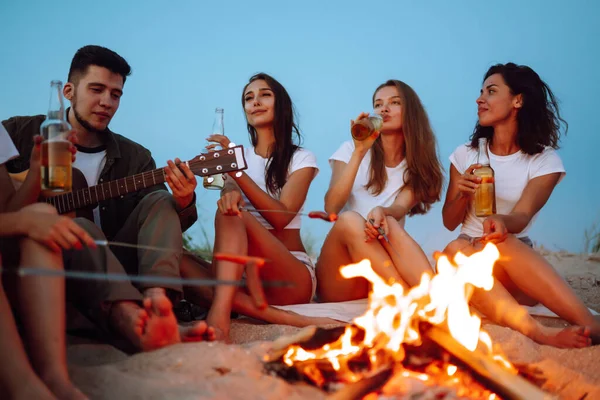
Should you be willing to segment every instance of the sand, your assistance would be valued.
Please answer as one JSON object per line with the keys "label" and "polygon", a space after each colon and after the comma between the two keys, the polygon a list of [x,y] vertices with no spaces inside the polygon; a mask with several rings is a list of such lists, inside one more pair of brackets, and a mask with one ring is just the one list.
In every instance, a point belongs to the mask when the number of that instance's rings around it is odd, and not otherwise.
{"label": "sand", "polygon": [[[290,399],[308,399],[315,400],[327,398],[323,392],[307,385],[292,385],[283,380],[263,373],[260,358],[269,347],[270,342],[280,336],[296,332],[299,328],[277,325],[266,325],[250,320],[243,319],[234,321],[231,334],[234,344],[230,345],[219,343],[192,343],[177,345],[152,352],[130,356],[106,344],[86,343],[71,338],[68,350],[69,369],[74,382],[93,399]],[[529,363],[541,368],[548,380],[543,388],[565,399],[592,399],[600,399],[600,346],[577,350],[564,350],[538,345],[526,337],[507,328],[486,324],[485,328],[496,345],[515,363]],[[550,252],[540,249],[542,253],[565,278],[590,308],[600,311],[600,259],[584,255]],[[541,322],[551,325],[566,325],[564,321],[544,318]]]}

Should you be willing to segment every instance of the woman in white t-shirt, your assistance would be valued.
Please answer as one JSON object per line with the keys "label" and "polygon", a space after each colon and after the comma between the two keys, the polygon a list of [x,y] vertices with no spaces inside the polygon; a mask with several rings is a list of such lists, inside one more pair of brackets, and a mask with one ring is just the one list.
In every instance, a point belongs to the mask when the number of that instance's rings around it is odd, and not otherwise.
{"label": "woman in white t-shirt", "polygon": [[[344,279],[339,272],[340,266],[369,258],[375,272],[387,279],[393,279],[408,288],[418,284],[423,273],[431,273],[432,269],[426,256],[420,247],[403,228],[406,215],[425,214],[434,202],[439,201],[443,180],[442,169],[437,155],[436,141],[425,110],[418,96],[410,86],[398,80],[389,80],[375,90],[372,100],[375,111],[383,117],[381,132],[375,132],[371,137],[361,141],[354,140],[343,143],[330,159],[332,174],[329,189],[325,197],[325,210],[330,213],[342,213],[325,240],[317,265],[318,291],[319,302],[336,302],[368,297],[369,284],[364,278]],[[387,243],[377,230],[381,226],[392,244]],[[368,114],[362,113],[357,119],[366,118]]]}
{"label": "woman in white t-shirt", "polygon": [[[485,242],[491,241],[497,244],[502,258],[494,266],[495,285],[491,292],[476,290],[472,300],[473,304],[493,320],[520,331],[538,342],[561,347],[583,347],[589,345],[591,336],[600,334],[600,325],[581,301],[547,261],[533,249],[527,233],[537,214],[548,200],[553,190],[566,173],[557,151],[561,121],[558,106],[551,90],[531,68],[508,63],[492,66],[485,75],[481,94],[477,100],[479,120],[469,143],[458,147],[451,156],[450,181],[443,210],[444,225],[451,230],[462,224],[460,236],[448,245],[445,251],[451,257],[459,251],[469,254],[482,248]],[[476,217],[472,206],[472,197],[480,181],[472,172],[481,166],[476,163],[478,140],[486,137],[491,166],[495,172],[495,186],[497,213],[487,218]],[[565,329],[544,327],[528,315],[518,304],[536,305],[539,301],[564,319],[578,326]]]}
{"label": "woman in white t-shirt", "polygon": [[[260,276],[264,281],[275,280],[294,282],[294,286],[285,288],[265,287],[266,302],[276,305],[284,305],[310,302],[314,293],[316,282],[313,263],[307,254],[300,237],[301,218],[298,214],[303,209],[310,184],[319,171],[314,154],[296,144],[302,139],[295,122],[292,102],[285,88],[271,76],[262,73],[253,76],[243,90],[242,99],[252,146],[247,148],[245,154],[248,167],[243,173],[230,173],[227,177],[225,186],[217,203],[218,209],[215,219],[215,253],[219,252],[262,257],[270,260],[260,270]],[[218,339],[228,340],[230,324],[230,314],[232,310],[267,321],[302,325],[302,316],[289,321],[290,314],[271,307],[259,311],[246,293],[232,286],[219,286],[215,290],[207,320],[208,324],[216,328]],[[213,273],[217,279],[236,280],[241,278],[244,271],[244,266],[227,261],[213,260]],[[213,134],[207,139],[227,148],[230,142],[227,137]],[[187,272],[185,264],[181,271],[191,277]],[[261,211],[245,211],[249,208]]]}

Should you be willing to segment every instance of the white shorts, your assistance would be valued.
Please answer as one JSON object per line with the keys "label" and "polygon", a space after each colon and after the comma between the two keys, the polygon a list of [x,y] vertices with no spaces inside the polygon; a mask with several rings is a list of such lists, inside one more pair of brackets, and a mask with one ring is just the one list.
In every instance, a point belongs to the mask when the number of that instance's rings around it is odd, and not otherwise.
{"label": "white shorts", "polygon": [[312,289],[310,301],[315,297],[317,284],[316,273],[316,268],[312,260],[307,253],[299,251],[289,251],[292,255],[305,265],[309,272],[311,279],[312,285]]}

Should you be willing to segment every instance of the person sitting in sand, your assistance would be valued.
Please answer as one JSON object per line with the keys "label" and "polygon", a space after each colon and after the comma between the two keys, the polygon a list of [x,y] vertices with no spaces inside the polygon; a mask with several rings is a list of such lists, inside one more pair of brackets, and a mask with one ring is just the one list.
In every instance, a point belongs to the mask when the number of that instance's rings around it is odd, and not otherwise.
{"label": "person sitting in sand", "polygon": [[[85,245],[95,247],[94,241],[84,230],[71,220],[57,215],[56,209],[46,204],[34,204],[15,212],[7,212],[12,206],[13,194],[9,188],[12,184],[4,163],[19,155],[5,129],[0,124],[0,271],[0,353],[4,356],[0,368],[0,393],[11,399],[87,399],[71,382],[67,370],[65,336],[65,300],[64,279],[32,276],[22,277],[5,273],[23,267],[62,270],[63,266],[61,250],[67,250]],[[18,320],[26,346],[22,343],[17,326]],[[21,248],[21,257],[13,250],[15,246]],[[17,319],[13,317],[11,306],[16,312]]]}
{"label": "person sitting in sand", "polygon": [[[547,84],[530,67],[506,63],[492,66],[485,75],[481,93],[477,100],[479,118],[469,143],[459,146],[451,155],[450,180],[443,210],[443,221],[446,228],[452,231],[461,224],[461,232],[457,239],[448,244],[444,252],[452,258],[459,251],[468,255],[482,248],[485,242],[492,241],[498,246],[501,257],[494,267],[495,284],[491,292],[476,290],[472,299],[473,305],[494,321],[508,326],[523,333],[539,343],[562,347],[582,347],[590,345],[590,334],[597,339],[600,334],[600,324],[566,283],[543,257],[535,251],[528,233],[538,213],[548,200],[555,187],[565,175],[565,170],[557,151],[560,135],[561,117],[556,99]],[[472,173],[481,166],[476,163],[479,138],[487,138],[490,163],[495,172],[495,190],[497,213],[485,218],[476,216],[472,202],[473,196],[482,179]],[[540,302],[562,318],[576,326],[565,329],[545,327],[535,321],[519,304],[531,306]]]}
{"label": "person sitting in sand", "polygon": [[[404,222],[407,215],[425,214],[440,197],[443,175],[436,149],[436,141],[425,110],[418,96],[410,86],[398,80],[388,80],[375,90],[372,101],[375,112],[383,117],[381,132],[375,132],[368,138],[362,141],[354,139],[343,143],[330,159],[332,174],[329,188],[325,196],[325,210],[330,213],[342,213],[325,240],[317,263],[318,297],[321,302],[338,302],[368,297],[369,283],[365,278],[344,279],[340,274],[339,267],[369,258],[374,271],[384,278],[401,283],[406,289],[420,283],[422,274],[432,274],[432,268],[422,249],[404,229]],[[376,228],[382,228],[391,243],[385,241]],[[362,112],[356,120],[367,118],[368,114]]]}
{"label": "person sitting in sand", "polygon": [[[265,287],[266,300],[269,304],[284,305],[310,302],[314,294],[316,282],[313,264],[305,249],[300,236],[301,219],[298,213],[302,211],[311,182],[318,173],[316,159],[313,153],[299,146],[300,134],[294,119],[293,104],[287,91],[277,80],[266,74],[260,73],[251,77],[242,94],[242,99],[252,146],[246,148],[244,153],[249,168],[242,173],[228,173],[218,204],[215,220],[215,253],[220,252],[261,257],[270,260],[259,270],[262,280],[280,280],[293,282],[294,286],[290,288]],[[209,297],[212,302],[207,319],[208,324],[216,329],[218,339],[229,340],[231,310],[273,323],[282,323],[300,326],[321,322],[330,323],[336,322],[328,319],[309,318],[270,307],[264,310],[259,309],[247,293],[234,287],[220,286],[212,293],[186,293],[187,298],[200,300]],[[211,275],[218,279],[239,280],[244,272],[243,266],[227,261],[213,260]],[[184,277],[204,277],[208,272],[197,262],[185,256],[180,269]],[[227,137],[220,135],[211,135],[208,140],[219,144],[225,148],[231,143]],[[256,211],[242,207],[253,207]],[[298,144],[293,143],[296,137]]]}
{"label": "person sitting in sand", "polygon": [[[197,179],[185,164],[176,165],[169,160],[165,172],[172,196],[162,184],[152,186],[127,195],[100,202],[94,211],[94,222],[80,217],[75,221],[96,240],[107,240],[173,249],[173,251],[159,251],[114,247],[112,251],[105,247],[97,249],[86,248],[65,255],[65,268],[70,269],[89,269],[96,272],[125,273],[163,277],[179,277],[179,264],[182,252],[182,231],[191,226],[197,218],[194,191]],[[125,81],[132,71],[126,60],[112,50],[100,46],[88,45],[78,50],[72,60],[67,82],[62,92],[72,105],[67,111],[67,118],[75,132],[77,155],[74,165],[82,171],[89,185],[116,180],[155,169],[155,162],[148,150],[139,144],[111,131],[108,126],[119,107]],[[103,281],[90,284],[67,282],[67,297],[75,306],[98,324],[125,337],[136,350],[149,350],[185,340],[198,340],[204,337],[213,338],[214,331],[201,322],[189,329],[179,329],[171,305],[183,295],[180,285],[141,284],[134,286],[128,282],[113,282]],[[29,169],[27,177],[15,197],[20,203],[16,209],[36,201],[40,193],[40,165],[35,154],[39,153],[40,139],[38,134],[45,115],[14,117],[2,122],[16,145],[21,156],[7,163],[8,172],[17,173]]]}

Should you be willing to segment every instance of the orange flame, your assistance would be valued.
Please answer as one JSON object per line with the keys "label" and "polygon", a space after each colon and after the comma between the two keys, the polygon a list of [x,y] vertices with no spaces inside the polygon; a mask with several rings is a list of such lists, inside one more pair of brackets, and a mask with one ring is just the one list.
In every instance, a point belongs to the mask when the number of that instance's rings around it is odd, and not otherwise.
{"label": "orange flame", "polygon": [[[405,294],[402,286],[398,283],[388,283],[372,270],[369,259],[342,267],[340,271],[345,278],[364,277],[373,285],[369,295],[367,312],[354,320],[354,324],[364,330],[365,336],[361,344],[352,343],[353,328],[349,326],[338,340],[319,349],[308,352],[297,346],[291,346],[284,358],[284,362],[291,366],[294,362],[312,359],[328,360],[336,371],[341,369],[349,373],[347,362],[351,357],[365,350],[371,361],[371,368],[376,369],[381,361],[379,356],[383,350],[397,361],[404,359],[404,350],[402,344],[419,344],[420,338],[418,327],[419,321],[426,321],[437,326],[446,322],[450,334],[467,349],[474,351],[481,341],[487,349],[488,353],[492,354],[492,344],[489,335],[481,330],[481,319],[470,312],[469,303],[472,287],[488,290],[492,288],[494,281],[492,273],[494,263],[499,257],[498,248],[489,242],[483,250],[467,257],[459,252],[454,259],[455,267],[445,255],[438,259],[437,268],[438,273],[432,278],[424,274],[419,285],[412,288]],[[496,356],[497,361],[508,368],[513,369],[510,363],[500,356]],[[449,366],[447,372],[450,377],[456,370],[456,366]]]}

